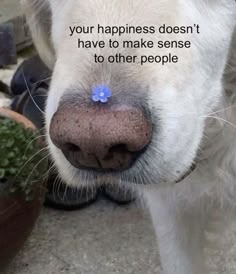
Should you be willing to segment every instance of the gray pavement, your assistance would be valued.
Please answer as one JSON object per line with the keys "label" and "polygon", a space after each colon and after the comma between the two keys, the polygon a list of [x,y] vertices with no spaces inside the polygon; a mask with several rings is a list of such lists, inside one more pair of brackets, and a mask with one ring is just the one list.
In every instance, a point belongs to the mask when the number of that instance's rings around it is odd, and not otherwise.
{"label": "gray pavement", "polygon": [[123,206],[121,207],[105,200],[101,200],[95,204],[82,210],[71,212],[56,211],[49,209],[43,209],[41,215],[31,236],[21,252],[10,266],[7,274],[114,274],[146,274],[160,273],[160,268],[156,242],[153,229],[147,212],[142,210],[140,205]]}
{"label": "gray pavement", "polygon": [[[129,206],[118,206],[110,202],[101,199],[91,206],[82,210],[71,212],[56,211],[51,209],[43,209],[39,218],[36,226],[31,236],[21,252],[14,260],[5,274],[161,274],[161,270],[154,231],[147,210],[142,208],[139,204],[135,203]],[[210,250],[206,252],[212,255],[211,261],[208,261],[212,269],[211,274],[236,274],[236,237],[234,231],[221,239],[222,245],[222,250]],[[214,243],[214,236],[212,239]]]}

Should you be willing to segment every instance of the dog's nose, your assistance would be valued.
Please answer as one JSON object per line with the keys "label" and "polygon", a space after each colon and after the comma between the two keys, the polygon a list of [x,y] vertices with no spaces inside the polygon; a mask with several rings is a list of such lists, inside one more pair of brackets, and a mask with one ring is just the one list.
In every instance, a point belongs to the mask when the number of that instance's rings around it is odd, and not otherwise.
{"label": "dog's nose", "polygon": [[126,106],[111,108],[100,106],[74,106],[65,104],[60,106],[52,118],[50,128],[50,137],[52,141],[63,153],[69,162],[74,166],[78,168],[83,168],[96,169],[104,171],[109,170],[121,170],[129,168],[150,142],[152,133],[152,127],[150,121],[141,109]]}

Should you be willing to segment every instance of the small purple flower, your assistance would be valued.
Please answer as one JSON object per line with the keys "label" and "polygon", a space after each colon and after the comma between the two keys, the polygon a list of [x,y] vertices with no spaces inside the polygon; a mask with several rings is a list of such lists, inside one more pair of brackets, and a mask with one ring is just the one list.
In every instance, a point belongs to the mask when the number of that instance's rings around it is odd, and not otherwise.
{"label": "small purple flower", "polygon": [[95,102],[99,102],[99,101],[103,103],[105,103],[109,101],[107,100],[111,97],[112,93],[109,87],[105,85],[97,85],[99,86],[95,86],[93,90],[92,99]]}

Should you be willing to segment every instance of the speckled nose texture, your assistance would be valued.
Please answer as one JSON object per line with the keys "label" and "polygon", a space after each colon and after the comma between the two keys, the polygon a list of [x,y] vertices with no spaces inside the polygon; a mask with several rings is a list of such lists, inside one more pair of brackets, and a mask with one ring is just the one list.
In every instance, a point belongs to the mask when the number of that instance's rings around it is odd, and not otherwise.
{"label": "speckled nose texture", "polygon": [[71,106],[71,104],[65,104],[60,106],[52,118],[50,128],[50,137],[52,141],[63,153],[69,162],[74,166],[78,168],[83,168],[103,170],[121,170],[129,168],[142,153],[151,140],[152,132],[152,125],[150,119],[147,118],[142,110],[134,107],[116,107],[116,108],[96,106]]}

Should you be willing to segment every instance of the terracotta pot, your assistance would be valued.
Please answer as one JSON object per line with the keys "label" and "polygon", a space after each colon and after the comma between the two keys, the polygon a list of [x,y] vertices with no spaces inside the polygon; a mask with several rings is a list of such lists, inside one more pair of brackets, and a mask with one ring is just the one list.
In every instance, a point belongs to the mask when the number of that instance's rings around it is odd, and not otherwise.
{"label": "terracotta pot", "polygon": [[[1,195],[0,191],[0,274],[3,268],[5,268],[18,252],[30,234],[39,215],[40,209],[44,200],[45,193],[45,189],[42,185],[42,182],[40,182],[33,191],[33,199],[30,201],[26,201],[24,195],[21,193],[16,193],[7,195]],[[35,126],[28,119],[21,115],[13,111],[4,108],[0,108],[0,117],[6,117],[10,118],[14,120],[18,123],[22,123],[27,128],[31,128],[34,130],[36,130]]]}
{"label": "terracotta pot", "polygon": [[22,123],[26,128],[30,128],[34,130],[36,130],[36,128],[34,124],[24,116],[20,114],[9,109],[0,107],[0,117],[6,117],[11,119],[18,123]]}
{"label": "terracotta pot", "polygon": [[38,188],[36,192],[32,201],[25,201],[24,197],[17,193],[11,196],[7,197],[0,197],[0,257],[0,271],[7,266],[10,262],[15,256],[21,248],[30,234],[39,215],[40,210],[44,199],[45,190]]}

